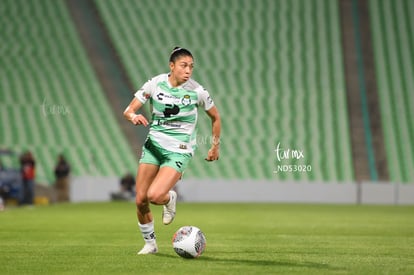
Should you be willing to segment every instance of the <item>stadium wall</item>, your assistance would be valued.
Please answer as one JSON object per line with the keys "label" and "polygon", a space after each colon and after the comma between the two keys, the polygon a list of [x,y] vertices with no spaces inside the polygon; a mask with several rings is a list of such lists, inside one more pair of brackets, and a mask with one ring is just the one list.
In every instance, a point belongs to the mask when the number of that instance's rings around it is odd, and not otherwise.
{"label": "stadium wall", "polygon": [[[396,183],[364,182],[359,183],[351,182],[329,182],[268,181],[264,180],[260,181],[242,180],[209,180],[187,179],[178,183],[177,187],[180,200],[187,202],[226,202],[259,203],[269,202],[276,203],[322,203],[345,204],[414,204],[414,185],[400,184]],[[71,202],[98,201],[110,201],[110,193],[119,191],[119,179],[114,177],[76,177],[72,179],[71,188]]]}
{"label": "stadium wall", "polygon": [[118,177],[105,177],[83,176],[78,177],[73,177],[71,181],[70,188],[70,202],[90,202],[109,201],[112,192],[116,192],[120,190],[119,179]]}

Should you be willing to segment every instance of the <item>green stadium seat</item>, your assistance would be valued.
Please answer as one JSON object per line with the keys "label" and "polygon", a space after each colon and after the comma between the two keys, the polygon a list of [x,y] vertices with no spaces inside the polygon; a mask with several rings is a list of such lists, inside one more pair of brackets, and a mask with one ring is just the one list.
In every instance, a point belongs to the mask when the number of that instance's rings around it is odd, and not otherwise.
{"label": "green stadium seat", "polygon": [[414,100],[414,38],[413,34],[414,28],[414,19],[412,15],[414,8],[414,1],[406,0],[397,1],[385,0],[370,0],[370,10],[375,64],[382,122],[390,179],[393,182],[414,183],[414,110],[413,106]]}
{"label": "green stadium seat", "polygon": [[127,172],[134,172],[137,164],[136,157],[130,148],[118,124],[89,62],[78,36],[64,1],[56,1],[50,0],[37,2],[20,0],[4,0],[0,12],[0,22],[2,26],[0,33],[1,41],[5,41],[0,47],[2,78],[0,82],[1,98],[0,104],[1,116],[1,129],[0,146],[10,148],[19,152],[31,149],[37,161],[37,181],[41,183],[52,183],[54,179],[53,171],[58,155],[63,152],[72,166],[73,176],[95,175],[104,176],[121,176]]}
{"label": "green stadium seat", "polygon": [[[353,177],[342,59],[338,6],[337,1],[308,0],[294,1],[274,1],[204,0],[200,1],[182,0],[165,8],[157,1],[148,0],[137,2],[127,0],[113,1],[96,0],[96,4],[128,74],[138,89],[148,78],[167,69],[169,51],[176,45],[187,47],[194,52],[196,60],[195,78],[209,90],[221,112],[223,131],[220,161],[214,165],[206,164],[204,160],[209,145],[201,144],[186,174],[187,178],[261,179],[282,180],[352,181]],[[276,165],[274,149],[279,141],[288,148],[301,148],[305,153],[305,159],[300,161],[313,167],[310,173],[274,173]],[[210,121],[200,114],[199,136],[204,137],[210,135]],[[292,160],[281,164],[294,164]]]}

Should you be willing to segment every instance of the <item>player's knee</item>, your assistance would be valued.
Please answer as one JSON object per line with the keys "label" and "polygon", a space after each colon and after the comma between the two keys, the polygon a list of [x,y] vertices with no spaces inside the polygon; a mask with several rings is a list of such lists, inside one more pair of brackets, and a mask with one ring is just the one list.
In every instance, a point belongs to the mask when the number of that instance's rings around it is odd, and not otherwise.
{"label": "player's knee", "polygon": [[136,204],[138,208],[141,207],[147,206],[149,202],[148,198],[146,197],[148,196],[142,196],[138,194],[137,193],[135,200]]}
{"label": "player's knee", "polygon": [[164,204],[165,196],[165,194],[160,192],[154,191],[149,191],[147,195],[149,201],[154,204]]}

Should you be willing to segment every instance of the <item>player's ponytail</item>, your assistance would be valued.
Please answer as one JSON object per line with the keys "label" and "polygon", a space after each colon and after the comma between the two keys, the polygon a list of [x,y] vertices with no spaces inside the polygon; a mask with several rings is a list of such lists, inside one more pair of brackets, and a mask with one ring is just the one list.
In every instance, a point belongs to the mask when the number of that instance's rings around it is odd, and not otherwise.
{"label": "player's ponytail", "polygon": [[184,48],[182,48],[177,46],[177,47],[174,48],[170,55],[170,57],[169,62],[173,62],[174,63],[179,57],[184,56],[189,56],[193,58],[193,57],[190,51]]}

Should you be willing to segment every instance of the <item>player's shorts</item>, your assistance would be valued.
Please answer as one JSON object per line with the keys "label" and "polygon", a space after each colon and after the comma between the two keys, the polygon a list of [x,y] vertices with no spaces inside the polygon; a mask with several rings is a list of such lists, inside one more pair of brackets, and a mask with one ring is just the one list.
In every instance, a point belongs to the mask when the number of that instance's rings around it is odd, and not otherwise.
{"label": "player's shorts", "polygon": [[149,138],[148,137],[142,149],[142,154],[139,163],[144,163],[153,164],[161,167],[166,166],[172,167],[182,174],[190,162],[192,155],[191,153],[180,153],[169,151],[163,148]]}

